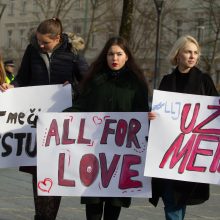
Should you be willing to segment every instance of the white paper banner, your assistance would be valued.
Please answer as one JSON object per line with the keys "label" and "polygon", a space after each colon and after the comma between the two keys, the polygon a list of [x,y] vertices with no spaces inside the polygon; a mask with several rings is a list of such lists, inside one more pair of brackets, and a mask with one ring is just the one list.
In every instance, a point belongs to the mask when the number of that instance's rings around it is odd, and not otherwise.
{"label": "white paper banner", "polygon": [[144,177],[144,166],[146,154],[146,137],[148,133],[148,126],[147,113],[141,113],[138,112],[134,113],[44,113],[39,115],[37,127],[38,159],[37,157],[38,189],[38,195],[82,196],[125,197],[151,197],[151,189],[150,178]]}
{"label": "white paper banner", "polygon": [[197,182],[217,184],[220,184],[220,101],[220,97],[215,97],[194,95],[168,92],[154,90],[152,110],[153,111],[157,112],[157,118],[150,122],[150,126],[145,174],[147,176],[164,178]]}
{"label": "white paper banner", "polygon": [[71,85],[64,86],[62,85],[48,85],[50,86],[45,86],[23,87],[10,89],[5,92],[0,92],[0,168],[34,165],[36,165],[36,127],[37,117],[39,113],[48,111],[53,112],[59,112],[72,105],[71,90]]}

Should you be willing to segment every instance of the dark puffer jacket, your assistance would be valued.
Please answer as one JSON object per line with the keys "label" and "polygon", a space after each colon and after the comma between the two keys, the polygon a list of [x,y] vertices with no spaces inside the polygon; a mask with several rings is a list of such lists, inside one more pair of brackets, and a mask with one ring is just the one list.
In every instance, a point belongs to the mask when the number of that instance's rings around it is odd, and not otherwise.
{"label": "dark puffer jacket", "polygon": [[62,84],[68,80],[72,84],[75,80],[80,81],[83,74],[87,71],[88,67],[87,63],[84,58],[84,57],[79,54],[78,51],[83,48],[83,42],[82,38],[71,35],[64,34],[62,36],[62,40],[58,47],[54,49],[54,50],[50,56],[47,54],[42,52],[38,46],[36,36],[32,36],[31,43],[27,47],[25,52],[17,75],[13,84],[16,86],[34,86],[39,85],[58,84]]}
{"label": "dark puffer jacket", "polygon": [[[82,38],[72,34],[62,34],[62,43],[56,48],[55,48],[50,56],[47,54],[42,52],[38,46],[36,36],[31,37],[31,43],[27,47],[25,52],[17,75],[15,79],[12,83],[13,84],[20,87],[27,86],[47,85],[52,84],[62,84],[67,81],[73,85],[75,82],[80,81],[83,76],[88,69],[88,65],[83,56],[81,56],[78,52],[85,47]],[[20,171],[27,172],[32,174],[36,174],[36,167],[29,166],[27,167],[20,167]]]}

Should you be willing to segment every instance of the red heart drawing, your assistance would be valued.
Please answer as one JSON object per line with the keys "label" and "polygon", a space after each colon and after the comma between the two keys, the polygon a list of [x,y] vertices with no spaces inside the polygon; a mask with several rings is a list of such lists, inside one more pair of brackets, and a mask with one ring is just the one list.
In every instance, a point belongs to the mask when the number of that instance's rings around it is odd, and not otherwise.
{"label": "red heart drawing", "polygon": [[93,116],[93,121],[97,126],[97,124],[101,124],[102,123],[102,119],[97,116]]}
{"label": "red heart drawing", "polygon": [[46,192],[48,192],[49,193],[51,188],[53,184],[53,182],[50,178],[46,178],[42,181],[39,181],[38,183],[38,187],[41,191]]}

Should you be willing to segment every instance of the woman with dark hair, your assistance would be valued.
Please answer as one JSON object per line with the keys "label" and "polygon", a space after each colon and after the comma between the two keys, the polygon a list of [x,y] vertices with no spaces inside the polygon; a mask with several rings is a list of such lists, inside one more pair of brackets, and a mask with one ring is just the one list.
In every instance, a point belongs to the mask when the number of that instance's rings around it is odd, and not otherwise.
{"label": "woman with dark hair", "polygon": [[[81,86],[81,93],[77,101],[76,101],[71,109],[65,111],[99,112],[148,112],[149,109],[148,104],[148,87],[145,78],[143,74],[137,65],[129,49],[126,41],[120,37],[114,37],[108,40],[98,57],[91,65],[88,73]],[[117,220],[120,214],[121,207],[129,207],[131,202],[131,198],[99,197],[82,197],[81,202],[86,205],[86,212],[87,220],[101,220],[104,211],[104,220]]]}
{"label": "woman with dark hair", "polygon": [[[87,63],[84,58],[79,52],[84,48],[84,42],[82,38],[72,33],[64,33],[60,19],[56,18],[51,18],[41,22],[34,33],[30,36],[30,43],[26,49],[19,69],[15,79],[12,84],[16,86],[31,86],[55,84],[64,84],[71,83],[74,91],[76,82],[79,82],[83,77],[88,68]],[[34,199],[35,209],[35,220],[52,220],[56,219],[57,213],[60,205],[61,197],[57,196],[37,196],[37,176],[36,167],[21,167],[19,170],[32,174],[32,179]],[[0,83],[0,90],[3,91],[7,90],[10,86],[6,83]]]}

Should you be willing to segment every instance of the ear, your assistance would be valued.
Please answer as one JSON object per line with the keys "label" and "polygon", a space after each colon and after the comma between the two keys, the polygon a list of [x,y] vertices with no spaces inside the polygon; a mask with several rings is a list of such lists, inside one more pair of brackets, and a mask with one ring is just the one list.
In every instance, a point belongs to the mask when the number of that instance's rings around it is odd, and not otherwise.
{"label": "ear", "polygon": [[57,42],[60,42],[61,36],[62,35],[58,34],[55,39],[59,41]]}
{"label": "ear", "polygon": [[127,54],[126,57],[126,63],[128,59],[128,58]]}

